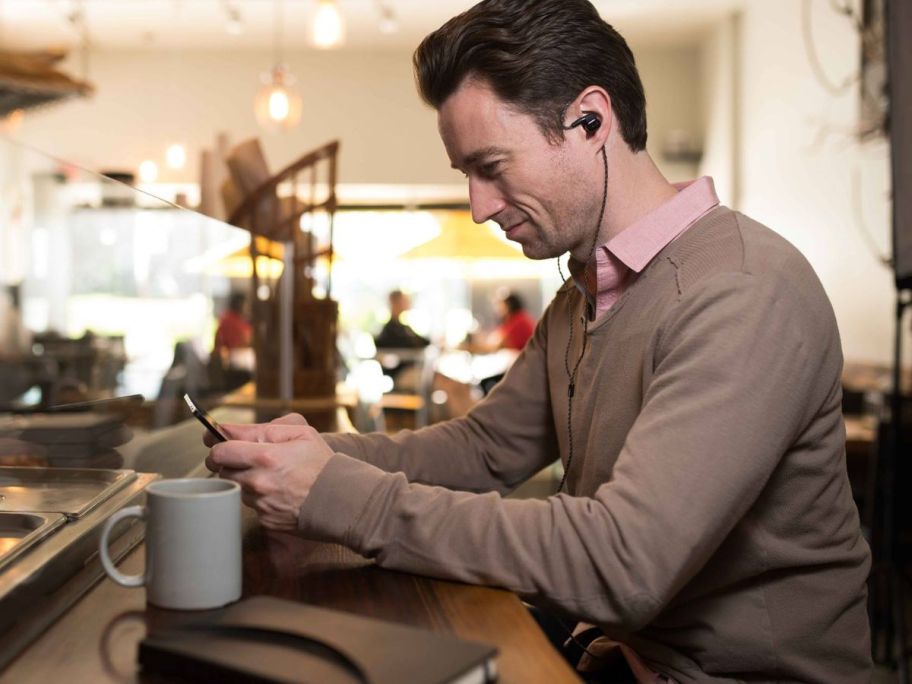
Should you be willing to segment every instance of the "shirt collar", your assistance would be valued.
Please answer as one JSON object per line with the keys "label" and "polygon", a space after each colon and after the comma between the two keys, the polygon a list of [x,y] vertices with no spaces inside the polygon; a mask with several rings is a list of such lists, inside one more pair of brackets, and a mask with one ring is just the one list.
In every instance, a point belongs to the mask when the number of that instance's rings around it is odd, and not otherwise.
{"label": "shirt collar", "polygon": [[[719,204],[712,179],[708,175],[693,181],[672,184],[678,192],[674,196],[639,219],[603,245],[599,252],[608,251],[616,257],[630,269],[638,273],[663,249],[707,212]],[[608,258],[605,254],[598,262]]]}
{"label": "shirt collar", "polygon": [[712,179],[706,175],[696,180],[672,184],[678,193],[627,227],[614,237],[596,249],[594,258],[586,265],[571,258],[568,265],[577,287],[593,305],[595,296],[618,289],[628,282],[627,269],[638,274],[663,249],[706,213],[719,204]]}

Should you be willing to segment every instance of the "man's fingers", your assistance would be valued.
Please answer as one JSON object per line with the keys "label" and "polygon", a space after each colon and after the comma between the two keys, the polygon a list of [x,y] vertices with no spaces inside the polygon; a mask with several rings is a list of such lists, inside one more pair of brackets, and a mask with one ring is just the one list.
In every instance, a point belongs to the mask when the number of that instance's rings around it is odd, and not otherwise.
{"label": "man's fingers", "polygon": [[307,421],[300,413],[289,413],[271,421],[270,425],[295,425],[304,426],[309,425]]}
{"label": "man's fingers", "polygon": [[[298,413],[289,413],[268,423],[246,424],[221,424],[222,432],[231,440],[237,440],[249,442],[281,442],[310,437],[311,432],[307,420]],[[211,433],[205,431],[203,437],[204,444],[210,448],[220,442]],[[305,433],[301,430],[305,428],[309,429]]]}
{"label": "man's fingers", "polygon": [[206,460],[206,466],[215,473],[223,469],[244,470],[261,465],[264,458],[263,450],[265,445],[233,440],[229,442],[220,443],[213,446]]}
{"label": "man's fingers", "polygon": [[305,422],[305,424],[288,424],[272,423],[267,426],[263,441],[273,443],[289,442],[299,440],[309,440],[314,438],[318,433]]}
{"label": "man's fingers", "polygon": [[[229,437],[229,441],[239,441],[255,443],[284,442],[310,438],[314,432],[303,417],[296,414],[291,414],[270,423],[252,424],[222,424],[223,432]],[[211,436],[207,435],[204,441],[211,447],[218,443]],[[282,423],[283,419],[288,419]]]}
{"label": "man's fingers", "polygon": [[[220,423],[221,431],[230,440],[236,440],[252,442],[265,441],[257,438],[263,435],[269,423],[253,424],[230,424]],[[208,434],[207,439],[212,438]],[[213,443],[218,443],[213,440]]]}

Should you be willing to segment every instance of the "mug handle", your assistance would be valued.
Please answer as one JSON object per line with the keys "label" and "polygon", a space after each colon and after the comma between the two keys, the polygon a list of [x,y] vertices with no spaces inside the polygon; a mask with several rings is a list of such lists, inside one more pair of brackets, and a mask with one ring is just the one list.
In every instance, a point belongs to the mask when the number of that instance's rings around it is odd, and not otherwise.
{"label": "mug handle", "polygon": [[100,538],[99,554],[101,562],[108,576],[120,585],[127,587],[140,587],[144,585],[146,579],[144,575],[126,575],[117,570],[108,552],[108,541],[109,535],[114,526],[120,521],[127,518],[136,518],[143,519],[145,515],[145,507],[137,505],[121,509],[112,515],[104,524]]}

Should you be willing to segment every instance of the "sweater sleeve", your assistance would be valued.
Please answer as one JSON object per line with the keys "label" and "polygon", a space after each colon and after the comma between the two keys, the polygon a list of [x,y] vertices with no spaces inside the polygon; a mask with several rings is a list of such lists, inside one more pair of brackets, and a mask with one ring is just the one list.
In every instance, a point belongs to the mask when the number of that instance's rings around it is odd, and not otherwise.
{"label": "sweater sleeve", "polygon": [[535,335],[494,390],[465,416],[415,431],[404,430],[391,436],[383,433],[355,434],[328,434],[323,437],[332,449],[371,464],[387,472],[402,472],[410,482],[439,485],[458,490],[508,492],[559,457],[551,413],[545,357],[546,341],[543,327],[539,327]]}
{"label": "sweater sleeve", "polygon": [[536,603],[627,633],[645,626],[700,569],[752,505],[785,452],[832,393],[832,374],[838,376],[840,353],[832,315],[823,295],[811,303],[772,276],[762,280],[746,274],[725,274],[679,303],[662,328],[654,353],[654,373],[642,409],[622,449],[611,480],[600,487],[591,499],[560,494],[545,500],[508,500],[494,494],[471,494],[411,483],[401,474],[390,474],[344,456],[334,456],[301,509],[300,530],[307,536],[343,542],[386,567],[455,580],[503,586]]}

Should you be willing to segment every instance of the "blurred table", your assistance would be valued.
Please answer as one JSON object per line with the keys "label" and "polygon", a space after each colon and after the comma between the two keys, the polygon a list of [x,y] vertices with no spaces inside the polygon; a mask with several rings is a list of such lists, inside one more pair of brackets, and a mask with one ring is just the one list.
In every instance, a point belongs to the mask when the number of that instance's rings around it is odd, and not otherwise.
{"label": "blurred table", "polygon": [[[341,546],[311,542],[289,534],[265,532],[245,508],[244,566],[244,596],[270,595],[456,635],[466,639],[495,644],[499,651],[497,662],[501,682],[507,684],[580,682],[548,641],[519,599],[511,592],[437,580],[382,569]],[[137,644],[148,630],[178,622],[189,613],[145,607],[145,590],[124,588],[105,578],[1,673],[0,682],[26,684],[65,681],[74,683],[157,682],[166,680],[137,672],[136,657]],[[141,545],[121,563],[121,569],[131,575],[142,571],[145,551]]]}
{"label": "blurred table", "polygon": [[358,395],[354,389],[341,383],[337,387],[336,393],[330,396],[302,397],[286,400],[278,398],[257,396],[255,384],[251,382],[224,396],[218,403],[226,407],[254,409],[257,422],[265,422],[292,412],[297,412],[306,418],[311,425],[321,432],[343,431],[350,427],[351,412],[357,407]]}

